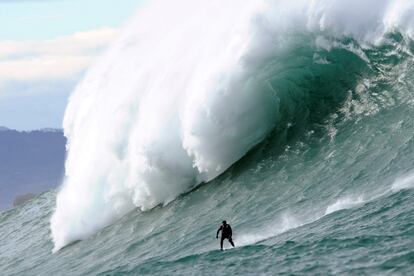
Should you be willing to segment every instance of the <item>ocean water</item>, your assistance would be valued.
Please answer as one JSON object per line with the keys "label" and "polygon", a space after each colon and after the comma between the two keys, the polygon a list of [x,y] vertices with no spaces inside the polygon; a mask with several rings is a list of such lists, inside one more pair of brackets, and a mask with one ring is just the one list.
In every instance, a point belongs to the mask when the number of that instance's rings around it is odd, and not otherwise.
{"label": "ocean water", "polygon": [[[411,275],[414,270],[414,64],[414,3],[410,1],[365,1],[363,5],[355,1],[298,1],[293,4],[286,1],[179,1],[173,4],[157,1],[148,2],[126,26],[118,39],[88,72],[71,97],[66,112],[64,125],[68,143],[65,180],[60,188],[43,194],[20,207],[0,213],[0,270],[2,275],[249,275]],[[224,218],[232,225],[236,248],[220,252],[215,232]]]}

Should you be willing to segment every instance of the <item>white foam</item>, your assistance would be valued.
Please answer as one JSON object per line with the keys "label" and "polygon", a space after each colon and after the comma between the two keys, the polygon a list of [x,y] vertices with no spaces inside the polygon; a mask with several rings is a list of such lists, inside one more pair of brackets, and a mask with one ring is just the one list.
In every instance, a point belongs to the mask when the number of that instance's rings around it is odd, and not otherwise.
{"label": "white foam", "polygon": [[408,189],[414,189],[414,170],[396,178],[392,185],[391,189],[393,192],[397,192],[401,190]]}
{"label": "white foam", "polygon": [[[263,241],[276,236],[290,230],[302,226],[310,221],[300,221],[294,216],[289,213],[283,213],[280,218],[269,224],[263,227],[259,230],[254,233],[246,232],[235,235],[234,239],[236,246],[244,246],[259,243],[257,242]],[[310,220],[315,221],[320,217]]]}
{"label": "white foam", "polygon": [[353,197],[349,196],[338,199],[335,203],[334,203],[328,206],[325,212],[325,215],[327,215],[337,211],[354,208],[359,206],[365,203],[366,202],[362,196]]}
{"label": "white foam", "polygon": [[324,33],[339,37],[350,35],[364,43],[378,43],[386,31],[396,28],[413,35],[413,5],[403,1],[369,0],[363,2],[354,0],[347,1],[331,0],[312,1],[208,0],[184,0],[170,1],[154,0],[147,3],[126,27],[119,38],[102,58],[90,69],[69,100],[64,119],[65,134],[68,139],[65,181],[57,197],[56,210],[51,220],[51,231],[56,250],[72,241],[85,238],[136,207],[146,210],[160,204],[166,204],[198,183],[214,179],[265,137],[277,122],[279,107],[278,91],[268,85],[260,71],[269,57],[290,49],[283,38],[293,32],[311,31],[320,35]]}

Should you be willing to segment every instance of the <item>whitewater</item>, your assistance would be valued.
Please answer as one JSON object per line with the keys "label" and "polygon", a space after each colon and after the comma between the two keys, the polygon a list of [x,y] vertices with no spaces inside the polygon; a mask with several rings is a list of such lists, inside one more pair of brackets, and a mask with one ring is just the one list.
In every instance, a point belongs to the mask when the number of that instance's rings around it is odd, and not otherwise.
{"label": "whitewater", "polygon": [[[253,275],[298,274],[315,275],[338,274],[409,275],[414,269],[414,103],[414,0],[344,1],[334,0],[294,1],[272,0],[220,1],[182,0],[170,1],[154,0],[145,2],[125,26],[114,43],[89,69],[69,99],[63,125],[68,140],[64,179],[60,188],[41,195],[20,207],[0,213],[0,269],[7,275],[43,275],[49,273],[80,275],[223,275],[228,273]],[[236,249],[219,253],[215,232],[224,218],[233,226]]]}

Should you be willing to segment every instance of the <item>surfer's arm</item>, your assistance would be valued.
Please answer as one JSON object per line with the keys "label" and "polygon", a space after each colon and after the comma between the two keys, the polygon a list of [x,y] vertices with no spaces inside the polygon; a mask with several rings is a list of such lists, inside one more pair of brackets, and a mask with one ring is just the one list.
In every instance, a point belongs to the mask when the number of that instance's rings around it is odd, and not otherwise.
{"label": "surfer's arm", "polygon": [[222,226],[219,226],[221,227],[217,230],[216,237],[217,239],[218,237],[218,235],[221,230],[222,230]]}
{"label": "surfer's arm", "polygon": [[229,232],[231,238],[232,236],[232,229],[230,225],[229,226]]}

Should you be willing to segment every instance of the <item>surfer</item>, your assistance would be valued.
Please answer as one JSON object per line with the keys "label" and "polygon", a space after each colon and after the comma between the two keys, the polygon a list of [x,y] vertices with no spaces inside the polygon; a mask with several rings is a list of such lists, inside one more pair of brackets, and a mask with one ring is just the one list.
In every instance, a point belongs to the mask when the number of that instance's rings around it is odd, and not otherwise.
{"label": "surfer", "polygon": [[222,220],[222,224],[220,227],[217,231],[216,238],[218,238],[218,235],[220,231],[222,231],[221,235],[221,239],[220,244],[221,250],[223,250],[223,243],[224,239],[228,239],[228,240],[233,247],[234,247],[234,244],[232,238],[232,230],[230,225],[224,220],[223,222]]}

